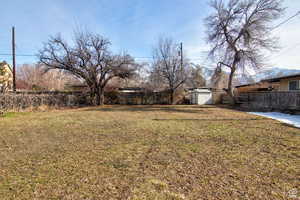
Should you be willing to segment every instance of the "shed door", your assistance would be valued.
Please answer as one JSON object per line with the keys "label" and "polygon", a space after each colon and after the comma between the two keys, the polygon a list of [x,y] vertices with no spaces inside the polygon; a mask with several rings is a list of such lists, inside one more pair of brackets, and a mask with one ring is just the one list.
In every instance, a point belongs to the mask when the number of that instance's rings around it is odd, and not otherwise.
{"label": "shed door", "polygon": [[212,93],[210,92],[202,92],[204,93],[199,93],[198,96],[198,103],[199,105],[212,104]]}

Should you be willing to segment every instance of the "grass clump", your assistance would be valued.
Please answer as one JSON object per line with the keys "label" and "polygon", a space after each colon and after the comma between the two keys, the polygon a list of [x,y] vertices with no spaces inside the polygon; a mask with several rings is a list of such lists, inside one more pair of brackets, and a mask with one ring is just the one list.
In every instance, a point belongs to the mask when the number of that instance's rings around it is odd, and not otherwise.
{"label": "grass clump", "polygon": [[151,179],[147,181],[146,182],[146,183],[140,185],[138,189],[137,187],[133,192],[133,197],[129,199],[134,200],[182,200],[186,199],[184,195],[175,193],[168,190],[168,184],[159,180],[155,179]]}

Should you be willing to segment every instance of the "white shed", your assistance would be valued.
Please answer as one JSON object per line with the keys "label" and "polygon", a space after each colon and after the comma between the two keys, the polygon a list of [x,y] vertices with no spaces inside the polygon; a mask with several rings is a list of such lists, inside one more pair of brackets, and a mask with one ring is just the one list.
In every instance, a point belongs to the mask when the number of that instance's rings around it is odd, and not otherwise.
{"label": "white shed", "polygon": [[191,104],[198,105],[202,105],[213,104],[213,98],[211,89],[207,88],[195,88],[197,89],[192,89],[190,92],[190,96]]}

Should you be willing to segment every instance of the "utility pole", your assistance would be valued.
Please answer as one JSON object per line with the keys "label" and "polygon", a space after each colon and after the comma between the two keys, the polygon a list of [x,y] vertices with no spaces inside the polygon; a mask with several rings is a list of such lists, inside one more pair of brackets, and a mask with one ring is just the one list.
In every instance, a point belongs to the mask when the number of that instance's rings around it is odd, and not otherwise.
{"label": "utility pole", "polygon": [[15,27],[12,27],[12,58],[13,64],[12,62],[13,66],[13,91],[16,92],[16,62],[15,47]]}
{"label": "utility pole", "polygon": [[180,45],[180,49],[181,61],[181,69],[183,69],[183,44],[181,41]]}

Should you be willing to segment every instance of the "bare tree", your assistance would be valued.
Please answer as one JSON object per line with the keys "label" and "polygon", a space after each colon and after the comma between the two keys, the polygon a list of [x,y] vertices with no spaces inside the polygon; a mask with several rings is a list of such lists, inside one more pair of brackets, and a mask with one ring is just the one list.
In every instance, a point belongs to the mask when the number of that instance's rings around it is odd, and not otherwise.
{"label": "bare tree", "polygon": [[25,64],[18,67],[17,73],[18,77],[17,83],[18,87],[18,88],[25,89],[29,90],[40,89],[44,88],[45,90],[44,86],[43,81],[44,83],[42,68],[38,67],[34,65]]}
{"label": "bare tree", "polygon": [[167,86],[166,82],[164,77],[162,77],[157,66],[152,64],[152,68],[150,68],[147,79],[147,86],[146,88],[152,91],[159,91],[164,90]]}
{"label": "bare tree", "polygon": [[18,77],[17,81],[17,85],[19,89],[35,90],[52,90],[52,91],[56,90],[56,91],[60,90],[60,91],[65,89],[66,84],[78,82],[78,80],[71,75],[65,72],[66,71],[58,70],[58,69],[45,72],[45,66],[40,64],[24,64],[19,67],[18,68],[17,73]]}
{"label": "bare tree", "polygon": [[206,86],[206,81],[204,77],[203,70],[203,68],[199,65],[191,63],[189,67],[188,68],[188,78],[186,82],[186,84],[187,86],[195,88],[204,87]]}
{"label": "bare tree", "polygon": [[152,74],[159,77],[162,77],[167,86],[169,91],[170,91],[170,101],[173,105],[174,103],[174,96],[176,91],[186,80],[187,76],[185,68],[186,64],[186,62],[184,62],[182,66],[181,63],[181,58],[179,54],[179,52],[178,45],[175,44],[172,39],[166,38],[161,38],[158,43],[158,45],[154,50],[154,56],[153,54],[154,60]]}
{"label": "bare tree", "polygon": [[207,40],[212,46],[210,53],[211,57],[218,61],[218,67],[224,67],[228,68],[230,72],[229,77],[227,92],[231,98],[233,103],[235,103],[233,90],[232,81],[236,72],[245,72],[248,68],[257,69],[262,67],[264,59],[263,51],[268,50],[276,50],[276,45],[275,38],[271,37],[270,31],[271,31],[270,23],[281,16],[284,10],[281,6],[283,0],[229,0],[227,4],[220,0],[212,0],[211,5],[214,10],[213,14],[206,19],[207,31],[208,36]]}
{"label": "bare tree", "polygon": [[119,79],[120,85],[120,87],[146,87],[147,75],[148,75],[147,72],[146,66],[149,64],[144,62],[143,63],[139,63],[138,67],[135,72],[131,77],[130,79]]}
{"label": "bare tree", "polygon": [[211,87],[216,88],[214,89],[222,90],[228,86],[228,74],[226,74],[226,73],[222,71],[221,67],[217,67],[214,72],[211,79],[210,83]]}
{"label": "bare tree", "polygon": [[57,69],[66,71],[72,74],[78,78],[84,80],[88,87],[89,87],[91,100],[94,105],[102,105],[104,102],[104,89],[108,82],[115,77],[124,78],[122,79],[128,78],[134,73],[136,66],[134,59],[130,56],[125,54],[123,55],[114,55],[108,50],[111,44],[110,41],[97,34],[85,33],[79,33],[75,35],[74,45],[71,46],[59,36],[53,37],[47,42],[39,54],[40,62],[47,66],[47,70],[53,69]]}

